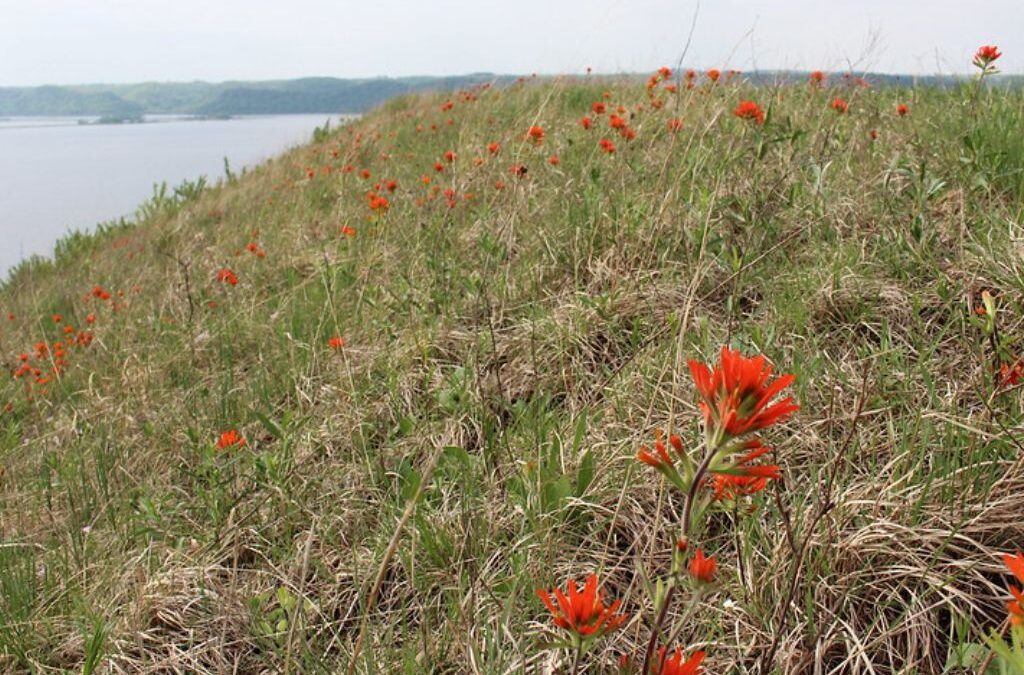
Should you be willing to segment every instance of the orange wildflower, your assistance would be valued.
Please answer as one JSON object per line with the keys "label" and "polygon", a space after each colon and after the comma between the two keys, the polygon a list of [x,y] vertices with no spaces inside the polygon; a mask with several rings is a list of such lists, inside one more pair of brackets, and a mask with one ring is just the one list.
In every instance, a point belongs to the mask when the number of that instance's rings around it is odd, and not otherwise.
{"label": "orange wildflower", "polygon": [[682,120],[677,118],[672,118],[667,123],[667,127],[669,131],[675,133],[679,131],[683,128],[684,124]]}
{"label": "orange wildflower", "polygon": [[988,69],[991,63],[998,59],[1002,55],[997,46],[989,45],[984,45],[979,47],[974,57],[973,64],[978,67],[984,70]]}
{"label": "orange wildflower", "polygon": [[238,284],[238,278],[230,269],[224,268],[217,272],[216,279],[221,282],[226,283],[233,286]]}
{"label": "orange wildflower", "polygon": [[590,117],[582,117],[579,122],[580,126],[585,130],[589,130],[592,126],[593,123]]}
{"label": "orange wildflower", "polygon": [[809,80],[812,86],[820,86],[824,81],[826,77],[823,71],[817,70],[810,73]]}
{"label": "orange wildflower", "polygon": [[531,126],[527,133],[528,137],[537,143],[542,142],[545,134],[545,130],[539,126]]}
{"label": "orange wildflower", "polygon": [[[674,461],[667,449],[662,439],[663,435],[660,429],[655,432],[654,455],[647,446],[641,446],[638,451],[636,458],[640,461],[656,469],[670,468],[674,465]],[[675,435],[669,435],[669,442],[673,449],[682,456],[684,452],[683,444],[679,436]]]}
{"label": "orange wildflower", "polygon": [[908,115],[909,110],[908,106],[905,104],[899,104],[896,110],[897,114],[901,117]]}
{"label": "orange wildflower", "polygon": [[497,155],[500,151],[500,144],[496,142],[491,142],[493,143],[488,144],[487,148],[489,153],[493,155]]}
{"label": "orange wildflower", "polygon": [[579,589],[575,580],[569,579],[567,583],[568,595],[556,588],[551,591],[537,588],[536,593],[551,614],[553,623],[558,627],[571,633],[576,640],[593,638],[615,630],[627,620],[628,615],[617,612],[622,601],[616,600],[607,606],[598,588],[598,576],[592,573],[585,581],[583,589]]}
{"label": "orange wildflower", "polygon": [[691,577],[700,583],[713,583],[717,570],[717,560],[712,556],[707,558],[702,549],[698,548],[694,556],[689,565],[688,570]]}
{"label": "orange wildflower", "polygon": [[788,417],[799,409],[790,396],[776,402],[772,402],[783,390],[795,381],[795,375],[786,374],[769,381],[774,369],[762,355],[748,358],[727,347],[722,347],[720,358],[713,371],[705,365],[690,359],[688,363],[695,385],[702,400],[700,405],[707,429],[720,428],[730,435],[735,436],[770,426]]}
{"label": "orange wildflower", "polygon": [[556,155],[551,155],[548,159],[548,163],[553,166],[558,166],[560,163],[560,158]]}
{"label": "orange wildflower", "polygon": [[710,470],[714,473],[711,484],[714,491],[713,498],[718,501],[731,501],[743,496],[751,495],[764,489],[767,485],[768,480],[781,478],[780,468],[773,464],[752,464],[755,460],[772,451],[767,447],[763,446],[759,440],[753,439],[742,446],[749,451],[732,463],[723,467],[715,467]]}
{"label": "orange wildflower", "polygon": [[[1024,591],[1017,587],[1011,585],[1009,589],[1014,598],[1007,603],[1011,623],[1016,626],[1024,626]],[[1005,565],[1021,584],[1024,584],[1024,553],[1018,551],[1016,555],[1004,554],[1003,559]]]}
{"label": "orange wildflower", "polygon": [[709,69],[706,74],[709,80],[713,82],[717,82],[721,76],[721,72],[717,69]]}
{"label": "orange wildflower", "polygon": [[328,345],[331,349],[335,350],[339,350],[344,347],[346,343],[344,339],[341,336],[335,335],[328,339]]}
{"label": "orange wildflower", "polygon": [[613,142],[607,139],[602,139],[598,142],[603,151],[608,154],[612,154],[616,151],[616,147]]}
{"label": "orange wildflower", "polygon": [[831,102],[831,108],[840,114],[848,113],[849,104],[843,98],[837,97]]}
{"label": "orange wildflower", "polygon": [[765,120],[765,114],[758,104],[752,101],[744,100],[739,103],[733,112],[733,115],[741,119],[753,120],[758,124],[763,124]]}
{"label": "orange wildflower", "polygon": [[677,650],[669,657],[666,648],[662,646],[659,650],[657,660],[652,671],[652,675],[695,675],[702,672],[701,663],[705,657],[705,651],[695,651],[689,658],[684,660],[686,654],[681,650]]}
{"label": "orange wildflower", "polygon": [[217,448],[222,450],[234,446],[241,447],[246,445],[246,440],[237,430],[233,429],[221,433],[217,443]]}

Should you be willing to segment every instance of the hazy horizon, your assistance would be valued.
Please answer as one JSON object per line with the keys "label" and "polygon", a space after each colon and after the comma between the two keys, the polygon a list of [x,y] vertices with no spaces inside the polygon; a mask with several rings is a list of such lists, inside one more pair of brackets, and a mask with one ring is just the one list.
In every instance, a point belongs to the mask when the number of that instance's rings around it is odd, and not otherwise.
{"label": "hazy horizon", "polygon": [[[644,72],[677,62],[687,39],[698,3],[661,0],[569,2],[522,1],[513,9],[492,0],[412,4],[390,0],[373,3],[296,0],[287,6],[267,0],[206,2],[198,0],[152,0],[148,2],[63,0],[26,4],[2,0],[6,20],[0,26],[0,86],[20,86],[244,81],[328,77],[363,79],[425,75],[444,76],[476,72],[553,75],[583,73],[588,66],[600,73]],[[686,65],[699,68],[736,68],[742,70],[853,70],[906,75],[961,74],[971,72],[970,57],[980,44],[998,44],[1005,55],[998,65],[1007,74],[1021,73],[1024,57],[1024,13],[1016,0],[992,0],[979,11],[967,11],[962,0],[866,0],[859,2],[800,0],[724,0],[700,4]]]}

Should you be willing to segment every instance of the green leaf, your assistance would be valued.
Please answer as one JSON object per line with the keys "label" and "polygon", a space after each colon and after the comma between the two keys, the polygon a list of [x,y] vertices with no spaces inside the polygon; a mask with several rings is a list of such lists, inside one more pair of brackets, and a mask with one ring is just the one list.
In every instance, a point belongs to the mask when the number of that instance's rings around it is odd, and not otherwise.
{"label": "green leaf", "polygon": [[593,480],[595,471],[593,455],[589,449],[584,455],[580,463],[576,480],[575,496],[579,498],[583,496],[589,487]]}
{"label": "green leaf", "polygon": [[257,410],[253,410],[254,415],[257,417],[264,427],[275,439],[280,440],[284,437],[284,431],[278,423]]}

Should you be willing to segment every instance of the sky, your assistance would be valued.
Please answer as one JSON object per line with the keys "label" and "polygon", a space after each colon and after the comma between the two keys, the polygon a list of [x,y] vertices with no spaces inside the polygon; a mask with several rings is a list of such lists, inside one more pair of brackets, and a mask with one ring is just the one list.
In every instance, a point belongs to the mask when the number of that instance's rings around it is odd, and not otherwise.
{"label": "sky", "polygon": [[699,68],[846,70],[917,74],[969,72],[972,53],[982,44],[997,44],[1005,56],[997,63],[1005,73],[1024,73],[1024,0],[702,0],[644,0],[363,0],[0,0],[0,86],[161,81],[280,79],[309,76],[361,77],[479,73],[528,74],[580,73],[588,67],[602,73],[645,72],[678,62],[696,12],[696,25],[684,65]]}

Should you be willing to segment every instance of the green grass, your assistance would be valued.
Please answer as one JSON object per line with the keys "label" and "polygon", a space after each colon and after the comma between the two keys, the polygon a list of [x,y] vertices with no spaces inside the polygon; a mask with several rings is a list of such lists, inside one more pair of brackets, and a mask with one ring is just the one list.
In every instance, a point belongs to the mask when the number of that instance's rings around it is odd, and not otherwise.
{"label": "green grass", "polygon": [[[1024,534],[1021,390],[994,392],[989,347],[972,315],[985,289],[999,296],[999,333],[1012,348],[1021,333],[1024,98],[1020,90],[961,90],[753,88],[738,81],[683,91],[652,111],[642,81],[572,80],[481,90],[442,112],[443,96],[402,98],[232,180],[156,193],[133,226],[118,224],[62,241],[55,260],[23,263],[0,290],[0,354],[12,372],[37,341],[61,341],[64,324],[95,334],[91,345],[67,347],[66,369],[46,386],[11,377],[0,388],[0,508],[0,667],[12,672],[342,672],[349,665],[362,624],[366,634],[357,673],[565,672],[564,654],[545,650],[547,617],[533,592],[597,570],[634,618],[587,659],[586,672],[613,672],[618,655],[643,647],[651,614],[642,579],[666,573],[681,503],[633,456],[658,427],[672,427],[694,446],[700,438],[687,358],[713,359],[722,343],[765,355],[797,379],[798,415],[769,436],[786,479],[755,499],[756,512],[713,519],[705,546],[721,560],[721,583],[685,625],[683,644],[707,649],[710,672],[932,673],[1003,620],[1004,574],[997,552],[1020,549]],[[604,93],[628,109],[635,140],[616,136],[602,115],[587,132],[577,122]],[[811,538],[792,613],[783,628],[777,622],[794,558],[784,530],[787,519],[798,538]],[[371,214],[365,192],[391,178],[399,183],[386,214]],[[732,117],[731,109],[748,97],[770,111],[764,128]],[[834,509],[810,528],[827,475],[835,471]],[[244,448],[216,450],[218,435],[235,427],[248,439]],[[768,669],[758,662],[777,634],[780,648]],[[523,138],[534,123],[547,130],[542,146]],[[459,155],[441,174],[432,167],[448,149]],[[224,266],[238,274],[237,287],[214,280]],[[846,116],[828,108],[837,94],[851,101]],[[89,295],[96,285],[113,293],[110,302]],[[599,150],[603,136],[616,142],[614,156]],[[672,116],[686,123],[677,135],[666,128]],[[346,338],[343,350],[327,348],[333,334]]]}

